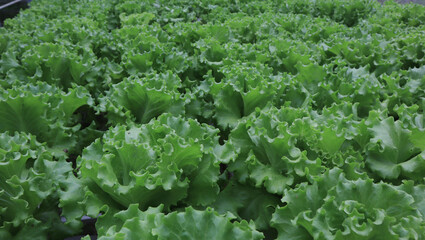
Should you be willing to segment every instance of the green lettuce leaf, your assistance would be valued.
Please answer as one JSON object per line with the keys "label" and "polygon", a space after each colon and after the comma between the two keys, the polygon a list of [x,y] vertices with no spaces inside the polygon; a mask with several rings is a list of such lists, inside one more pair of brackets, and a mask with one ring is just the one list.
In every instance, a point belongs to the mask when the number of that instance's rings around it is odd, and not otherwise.
{"label": "green lettuce leaf", "polygon": [[[18,133],[11,135],[7,132],[0,134],[0,232],[0,236],[7,236],[6,239],[31,239],[29,238],[45,239],[49,235],[58,238],[72,235],[79,231],[82,225],[79,220],[83,213],[82,208],[74,209],[72,213],[68,209],[68,205],[75,205],[75,201],[80,200],[78,190],[71,191],[69,190],[81,188],[78,180],[73,176],[71,165],[64,160],[54,161],[51,153],[47,150],[45,144],[38,143],[34,136],[24,133]],[[66,223],[61,223],[61,215],[67,219]],[[70,203],[69,196],[75,193],[72,203]],[[59,204],[64,210],[59,216]]]}
{"label": "green lettuce leaf", "polygon": [[215,110],[216,112],[214,116],[216,119],[219,126],[223,128],[231,127],[235,127],[240,119],[254,112],[256,108],[263,108],[273,99],[275,95],[279,93],[281,87],[279,81],[271,76],[271,69],[264,67],[259,64],[252,66],[240,64],[240,65],[225,66],[219,70],[224,76],[222,80],[217,84],[213,79],[211,82],[210,93],[214,100]]}
{"label": "green lettuce leaf", "polygon": [[98,139],[83,151],[82,156],[77,159],[82,179],[86,181],[87,208],[95,207],[89,212],[97,214],[103,204],[107,203],[116,208],[128,207],[131,203],[138,203],[141,209],[164,204],[166,209],[182,201],[195,206],[200,205],[204,206],[214,201],[219,189],[217,184],[219,172],[219,155],[214,153],[218,141],[217,130],[205,125],[201,125],[193,120],[186,120],[181,117],[174,117],[169,114],[164,114],[145,125],[119,126],[112,128],[104,134],[103,139]]}
{"label": "green lettuce leaf", "polygon": [[423,236],[425,230],[423,222],[423,216],[420,211],[420,207],[415,205],[415,198],[407,192],[401,190],[391,185],[383,183],[375,183],[370,179],[347,180],[339,169],[332,169],[314,180],[311,185],[304,183],[294,189],[287,190],[282,201],[287,205],[277,209],[271,221],[273,226],[279,231],[279,239],[367,239],[371,238],[378,239],[408,239]]}
{"label": "green lettuce leaf", "polygon": [[74,121],[73,114],[80,107],[86,105],[91,106],[93,101],[89,93],[83,87],[76,87],[65,93],[56,88],[44,83],[40,83],[36,85],[25,85],[8,89],[1,89],[0,94],[0,120],[2,123],[0,126],[0,132],[23,132],[30,133],[36,136],[38,141],[47,143],[51,152],[56,156],[61,157],[65,155],[64,150],[68,151],[74,147],[78,138],[78,134],[75,134],[80,127],[79,123]]}
{"label": "green lettuce leaf", "polygon": [[371,141],[367,147],[367,157],[366,162],[369,168],[379,176],[384,179],[395,179],[402,177],[414,180],[421,180],[424,178],[423,171],[425,168],[424,161],[425,153],[421,148],[421,142],[425,139],[425,135],[413,135],[413,132],[403,127],[401,121],[396,121],[392,118],[387,118],[381,122],[377,123],[370,128],[371,134],[372,136]]}
{"label": "green lettuce leaf", "polygon": [[129,120],[139,123],[147,123],[153,118],[167,112],[175,114],[180,114],[184,113],[184,100],[182,96],[178,91],[181,86],[180,78],[170,72],[159,74],[153,74],[141,79],[137,78],[129,78],[120,83],[113,85],[106,95],[100,98],[100,103],[98,110],[102,112],[107,112],[108,121],[112,124],[124,123]]}
{"label": "green lettuce leaf", "polygon": [[266,231],[270,228],[269,224],[276,207],[280,204],[279,198],[275,195],[269,193],[263,189],[253,187],[247,185],[243,185],[233,181],[230,181],[226,187],[219,194],[216,201],[212,205],[215,210],[221,214],[229,212],[241,219],[248,220],[246,221],[252,220],[255,222],[257,229]]}
{"label": "green lettuce leaf", "polygon": [[100,240],[117,239],[140,239],[141,236],[144,239],[262,239],[263,235],[255,230],[255,225],[251,222],[249,223],[245,221],[238,222],[233,220],[232,216],[221,215],[209,208],[202,211],[193,209],[191,206],[180,212],[172,212],[166,215],[162,213],[162,205],[156,208],[150,208],[143,212],[139,210],[137,204],[131,204],[127,210],[115,214],[113,218],[115,221],[112,226],[108,226],[108,221],[103,222],[101,218],[97,227],[107,228],[107,231],[99,237]]}
{"label": "green lettuce leaf", "polygon": [[350,177],[357,178],[364,174],[363,157],[358,152],[358,139],[367,138],[368,133],[364,122],[358,120],[353,112],[353,106],[342,104],[323,109],[321,113],[315,111],[284,106],[279,109],[272,107],[257,111],[241,121],[230,134],[228,143],[235,148],[236,156],[235,160],[230,162],[228,170],[234,173],[236,178],[243,183],[251,181],[258,187],[263,186],[271,193],[283,193],[286,187],[305,181],[311,176],[320,174],[325,168],[337,166],[343,168]]}

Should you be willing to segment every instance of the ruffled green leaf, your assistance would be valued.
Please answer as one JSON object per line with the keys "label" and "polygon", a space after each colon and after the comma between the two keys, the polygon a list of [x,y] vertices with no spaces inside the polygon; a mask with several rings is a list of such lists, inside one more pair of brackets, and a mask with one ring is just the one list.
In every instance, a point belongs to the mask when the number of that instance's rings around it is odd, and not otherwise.
{"label": "ruffled green leaf", "polygon": [[253,66],[254,67],[241,65],[241,66],[224,67],[219,70],[225,77],[218,83],[212,81],[210,93],[213,97],[216,112],[214,117],[215,117],[220,127],[224,128],[231,127],[235,127],[239,120],[239,119],[252,113],[257,108],[262,108],[266,106],[268,102],[272,100],[279,91],[282,91],[282,87],[276,79],[272,78],[271,70],[263,66],[259,65]]}
{"label": "ruffled green leaf", "polygon": [[425,168],[424,161],[424,154],[415,142],[418,142],[422,135],[412,135],[412,131],[404,128],[399,121],[394,122],[393,118],[388,118],[383,121],[373,126],[370,130],[373,137],[370,144],[368,146],[367,157],[367,163],[371,170],[377,173],[381,177],[385,179],[396,179],[401,176],[416,180],[422,179],[424,176],[422,173]]}
{"label": "ruffled green leaf", "polygon": [[0,132],[25,132],[35,135],[40,142],[47,142],[48,146],[55,156],[65,156],[64,149],[71,149],[75,146],[77,139],[75,132],[79,129],[79,125],[73,120],[72,115],[79,107],[92,104],[92,99],[88,93],[84,88],[78,87],[71,89],[66,94],[55,87],[40,83],[36,85],[28,85],[0,91],[0,120],[2,123],[0,126]]}
{"label": "ruffled green leaf", "polygon": [[336,105],[323,110],[322,113],[289,107],[282,107],[281,109],[271,108],[259,110],[240,122],[238,126],[230,133],[229,143],[235,147],[237,156],[235,161],[230,163],[229,168],[241,182],[252,181],[257,187],[263,186],[271,193],[283,193],[285,188],[304,181],[312,176],[320,174],[325,167],[339,166],[345,169],[349,175],[355,178],[362,175],[362,155],[352,156],[357,147],[356,138],[361,138],[367,131],[362,130],[363,123],[354,119],[351,109],[343,105]]}
{"label": "ruffled green leaf", "polygon": [[[191,207],[186,208],[184,212],[172,212],[166,215],[162,214],[162,206],[155,208],[150,208],[144,212],[140,211],[137,205],[130,205],[128,210],[122,211],[114,215],[116,225],[110,226],[106,233],[98,238],[101,240],[112,239],[140,239],[141,236],[144,239],[262,239],[263,235],[255,230],[253,222],[249,223],[245,221],[239,222],[233,222],[231,217],[225,215],[221,215],[209,208],[202,211],[196,210]],[[104,223],[99,221],[98,225],[104,225],[101,227],[109,227]]]}
{"label": "ruffled green leaf", "polygon": [[269,230],[269,224],[272,214],[277,206],[279,205],[279,198],[261,189],[250,186],[239,184],[231,181],[218,196],[216,202],[212,205],[217,212],[222,213],[230,212],[241,219],[249,220],[253,220],[259,230]]}
{"label": "ruffled green leaf", "polygon": [[[82,208],[78,206],[77,202],[83,199],[76,195],[72,196],[73,202],[69,201],[69,194],[81,194],[77,191],[70,192],[69,189],[73,188],[79,188],[79,181],[73,176],[71,165],[63,160],[59,161],[53,161],[51,153],[47,151],[45,146],[36,141],[35,137],[24,133],[9,135],[7,132],[0,135],[0,234],[6,234],[8,239],[29,239],[32,237],[38,239],[44,239],[49,235],[58,238],[74,234],[81,229],[81,223],[79,220],[83,214]],[[59,206],[59,202],[63,209],[62,215],[68,220],[65,224],[61,222],[60,215],[58,214]],[[69,212],[69,205],[77,206],[77,208]],[[61,229],[59,232],[54,231],[52,228]]]}
{"label": "ruffled green leaf", "polygon": [[163,74],[150,75],[142,79],[136,78],[137,79],[130,78],[126,79],[122,82],[112,86],[105,96],[100,98],[100,102],[99,111],[106,112],[110,124],[124,123],[129,120],[135,121],[137,123],[146,123],[163,113],[167,113],[180,114],[184,113],[184,101],[178,90],[181,85],[179,77],[174,75],[170,72]]}
{"label": "ruffled green leaf", "polygon": [[382,183],[375,183],[370,179],[347,180],[340,170],[334,169],[313,180],[311,185],[303,184],[294,189],[287,190],[282,201],[287,205],[277,209],[273,216],[272,225],[278,230],[280,239],[367,239],[371,237],[379,239],[405,239],[416,238],[423,235],[425,230],[422,215],[415,203],[415,199],[408,193],[388,184]]}
{"label": "ruffled green leaf", "polygon": [[[112,201],[121,206],[126,207],[133,203],[138,203],[142,210],[150,206],[157,206],[164,203],[166,209],[182,201],[195,205],[205,205],[212,202],[218,193],[218,159],[215,159],[214,147],[218,142],[217,131],[205,125],[201,125],[195,121],[165,114],[145,125],[128,127],[118,126],[107,131],[102,139],[97,140],[83,151],[82,157],[78,159],[82,179],[89,180],[86,184],[88,188],[87,197],[96,197],[91,201],[107,203]],[[99,205],[95,208],[100,209]]]}

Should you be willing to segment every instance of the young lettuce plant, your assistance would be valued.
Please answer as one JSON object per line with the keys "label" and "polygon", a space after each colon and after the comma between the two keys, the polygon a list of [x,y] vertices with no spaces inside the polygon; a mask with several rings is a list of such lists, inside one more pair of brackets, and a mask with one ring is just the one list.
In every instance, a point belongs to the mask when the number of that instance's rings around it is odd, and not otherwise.
{"label": "young lettuce plant", "polygon": [[403,127],[401,121],[394,121],[394,119],[390,117],[374,124],[369,130],[372,137],[367,147],[366,154],[367,154],[366,163],[369,169],[380,178],[387,180],[394,180],[400,178],[405,179],[409,179],[418,181],[422,181],[424,177],[425,163],[425,146],[422,144],[425,139],[425,131],[412,128],[410,130]]}
{"label": "young lettuce plant", "polygon": [[[38,142],[33,135],[22,133],[16,133],[12,135],[7,132],[0,134],[0,239],[47,239],[47,236],[58,239],[78,233],[82,225],[79,220],[83,214],[82,209],[76,205],[82,193],[78,180],[73,175],[71,164],[63,160],[55,161],[51,153],[46,149],[46,145]],[[66,217],[66,223],[61,222],[61,216]],[[60,206],[63,212],[58,215]]]}
{"label": "young lettuce plant", "polygon": [[125,123],[129,120],[139,123],[147,123],[152,119],[164,113],[182,114],[184,111],[184,97],[178,90],[181,86],[181,81],[179,77],[170,72],[158,74],[151,74],[143,78],[133,77],[128,78],[121,82],[112,86],[105,96],[100,96],[100,104],[98,108],[99,112],[106,112],[110,124],[121,124]]}
{"label": "young lettuce plant", "polygon": [[78,134],[77,133],[81,126],[74,121],[73,114],[79,108],[86,105],[91,106],[93,101],[90,95],[86,89],[82,87],[69,88],[67,94],[58,88],[44,83],[39,83],[34,85],[30,84],[21,86],[17,86],[9,89],[0,89],[0,126],[0,132],[22,132],[29,133],[35,136],[39,142],[46,142],[49,149],[56,157],[62,157],[66,155],[64,151],[71,149],[77,145]]}
{"label": "young lettuce plant", "polygon": [[[264,186],[268,192],[275,194],[283,194],[285,188],[306,180],[310,177],[319,174],[328,167],[337,166],[342,168],[351,176],[359,176],[363,164],[361,156],[355,153],[355,139],[365,133],[360,130],[361,122],[356,121],[352,115],[350,106],[336,105],[328,109],[324,109],[321,114],[313,110],[283,106],[279,109],[271,107],[256,111],[246,118],[242,120],[230,134],[228,143],[234,147],[237,157],[229,163],[228,171],[232,171],[240,183],[251,182],[257,187]],[[346,127],[345,124],[350,124],[351,128]]]}
{"label": "young lettuce plant", "polygon": [[142,125],[117,126],[106,132],[102,138],[97,140],[84,150],[82,156],[77,159],[81,177],[86,182],[86,194],[89,214],[97,216],[103,205],[107,204],[111,208],[120,209],[127,208],[130,204],[137,203],[142,210],[163,204],[166,211],[180,203],[195,206],[206,206],[215,200],[219,190],[218,183],[220,154],[214,154],[218,144],[217,130],[207,125],[202,125],[191,119],[187,120],[180,116],[175,117],[170,114],[164,114],[156,119]]}
{"label": "young lettuce plant", "polygon": [[224,76],[220,82],[216,83],[212,77],[210,77],[210,93],[214,99],[215,111],[214,117],[221,128],[225,129],[235,127],[240,119],[254,112],[256,108],[264,108],[268,102],[272,101],[277,94],[282,90],[283,85],[272,74],[272,70],[260,64],[256,64],[252,66],[243,64],[237,65],[236,64],[231,66],[224,66],[219,70]]}
{"label": "young lettuce plant", "polygon": [[[181,212],[174,211],[166,215],[162,213],[164,205],[153,208],[149,208],[145,211],[140,211],[138,204],[131,204],[128,209],[109,216],[103,216],[99,221],[97,228],[101,230],[99,234],[99,240],[114,240],[119,239],[126,240],[147,239],[145,240],[170,239],[202,239],[233,240],[233,239],[248,240],[263,239],[263,234],[255,230],[255,226],[253,222],[241,221],[233,221],[234,218],[230,215],[220,215],[210,208],[203,210],[197,210],[191,207],[186,208]],[[86,237],[87,240],[91,238]]]}
{"label": "young lettuce plant", "polygon": [[[413,190],[410,182],[406,188],[402,187],[398,188],[386,183],[375,183],[369,178],[353,180],[348,180],[340,169],[333,169],[320,176],[315,177],[311,184],[303,183],[294,189],[286,190],[282,201],[287,205],[277,208],[270,223],[278,230],[278,239],[397,239],[422,239],[425,233],[424,219],[422,207],[414,203],[416,197],[400,189]],[[421,192],[423,195],[423,187]]]}

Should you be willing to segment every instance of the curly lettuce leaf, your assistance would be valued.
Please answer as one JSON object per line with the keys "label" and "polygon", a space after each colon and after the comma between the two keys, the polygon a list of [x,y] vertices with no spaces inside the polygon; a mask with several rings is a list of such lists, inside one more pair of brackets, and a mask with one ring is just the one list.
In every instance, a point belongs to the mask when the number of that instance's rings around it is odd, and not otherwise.
{"label": "curly lettuce leaf", "polygon": [[72,114],[80,107],[86,105],[91,105],[93,100],[88,92],[84,88],[80,87],[69,89],[68,93],[64,93],[57,88],[44,83],[40,83],[36,85],[25,85],[8,89],[2,89],[0,92],[0,120],[2,123],[0,126],[0,132],[23,132],[30,133],[36,136],[38,141],[43,142],[47,142],[48,146],[55,156],[65,156],[64,149],[72,149],[76,144],[78,134],[75,134],[80,127],[74,120]]}
{"label": "curly lettuce leaf", "polygon": [[141,209],[164,204],[167,209],[181,201],[194,205],[207,205],[213,201],[218,193],[219,160],[214,152],[215,147],[218,143],[217,130],[205,125],[201,125],[193,120],[186,120],[181,117],[174,117],[169,114],[163,114],[157,120],[153,120],[147,124],[138,126],[118,126],[107,131],[102,139],[98,139],[83,151],[82,155],[78,160],[82,179],[85,179],[87,188],[86,196],[90,199],[87,208],[92,208],[91,200],[94,208],[90,212],[100,211],[102,204],[109,203],[111,207],[116,206],[126,207],[133,203],[138,203]]}
{"label": "curly lettuce leaf", "polygon": [[[82,225],[79,220],[83,213],[82,208],[68,210],[70,205],[74,205],[69,200],[69,196],[73,195],[73,201],[83,200],[78,197],[81,193],[77,190],[72,191],[69,189],[80,189],[79,182],[73,175],[71,165],[63,160],[58,161],[54,161],[51,153],[46,150],[46,146],[37,142],[34,136],[24,133],[18,133],[11,135],[7,132],[0,134],[0,209],[0,236],[5,235],[7,239],[15,239],[46,238],[48,234],[53,237],[59,238],[72,235],[79,231]],[[61,222],[60,216],[64,216],[67,220],[66,224]],[[58,214],[60,204],[63,208],[62,215]],[[52,229],[61,229],[57,232]]]}
{"label": "curly lettuce leaf", "polygon": [[[14,68],[3,68],[6,74],[5,80],[9,86],[31,83],[43,82],[57,86],[64,90],[71,88],[74,84],[86,87],[93,90],[97,87],[104,87],[97,83],[102,74],[102,62],[98,60],[93,52],[81,42],[81,44],[70,47],[62,42],[57,43],[49,42],[44,42],[40,43],[33,43],[32,47],[28,49],[19,57],[19,61],[14,61],[13,55],[9,56],[9,64],[14,63]],[[53,25],[57,28],[70,28],[71,19],[62,19],[62,21],[54,21]],[[93,28],[93,23],[86,19],[85,24],[83,19],[74,19],[73,26],[76,27],[82,21],[82,25],[87,25],[82,27],[87,32],[87,28]],[[39,35],[45,34],[52,35],[43,31]],[[76,31],[71,28],[67,35],[72,31]]]}
{"label": "curly lettuce leaf", "polygon": [[382,183],[375,183],[370,179],[347,180],[340,169],[332,169],[316,179],[309,185],[304,183],[294,189],[287,190],[282,200],[287,205],[277,209],[272,218],[272,224],[279,232],[279,239],[367,239],[371,237],[375,239],[409,239],[424,235],[425,229],[423,222],[423,216],[415,204],[415,198],[408,193],[388,184]]}
{"label": "curly lettuce leaf", "polygon": [[425,168],[424,160],[425,154],[421,148],[421,142],[425,139],[423,135],[413,135],[412,131],[403,127],[401,121],[396,121],[392,118],[387,118],[382,121],[373,125],[370,129],[372,137],[371,141],[367,147],[367,157],[366,162],[369,168],[379,176],[384,179],[395,179],[402,177],[414,180],[420,180],[424,178],[423,171]]}
{"label": "curly lettuce leaf", "polygon": [[219,194],[216,201],[212,205],[215,210],[220,213],[224,213],[229,212],[241,219],[254,221],[258,230],[262,230],[266,231],[270,228],[269,224],[273,213],[280,202],[277,196],[269,193],[263,189],[241,184],[231,180],[226,187]]}
{"label": "curly lettuce leaf", "polygon": [[123,82],[113,85],[106,95],[100,98],[99,111],[107,113],[108,120],[110,124],[124,123],[129,120],[139,123],[146,123],[163,113],[167,113],[180,114],[184,113],[184,100],[178,89],[181,85],[180,79],[170,72],[150,75],[144,78],[126,78]]}
{"label": "curly lettuce leaf", "polygon": [[113,218],[115,220],[112,226],[107,225],[113,222],[100,220],[97,226],[108,230],[98,238],[101,240],[116,239],[140,239],[141,236],[144,239],[221,239],[262,239],[263,235],[255,230],[255,225],[251,222],[249,223],[245,221],[238,222],[233,220],[232,216],[221,215],[209,208],[205,210],[196,210],[190,207],[181,212],[172,212],[166,215],[162,214],[162,205],[156,208],[150,208],[143,212],[139,210],[138,205],[132,204],[128,209],[115,214]]}
{"label": "curly lettuce leaf", "polygon": [[212,80],[210,92],[214,100],[215,110],[216,112],[214,116],[216,119],[219,126],[223,128],[231,127],[232,128],[236,126],[240,118],[247,116],[256,110],[256,108],[264,108],[274,97],[281,89],[280,83],[273,78],[271,74],[271,70],[259,64],[252,66],[240,64],[241,65],[224,66],[219,70],[224,76],[220,82],[216,83]]}
{"label": "curly lettuce leaf", "polygon": [[327,167],[332,167],[336,166],[344,168],[348,175],[356,178],[363,174],[363,156],[355,152],[359,150],[357,140],[363,138],[367,138],[364,122],[356,120],[350,105],[335,105],[329,108],[323,109],[321,113],[305,109],[301,109],[284,106],[280,109],[272,107],[257,111],[241,121],[238,125],[230,134],[228,143],[235,148],[236,159],[229,164],[229,171],[233,172],[240,182],[252,181],[257,187],[263,186],[271,193],[283,193],[285,188],[304,181],[311,176],[318,175]]}

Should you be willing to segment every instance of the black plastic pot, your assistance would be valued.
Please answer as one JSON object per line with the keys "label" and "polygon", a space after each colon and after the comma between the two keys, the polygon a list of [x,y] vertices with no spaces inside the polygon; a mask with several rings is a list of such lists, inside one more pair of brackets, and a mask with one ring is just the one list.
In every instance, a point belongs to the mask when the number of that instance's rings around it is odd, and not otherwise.
{"label": "black plastic pot", "polygon": [[[8,18],[12,18],[16,16],[22,8],[23,9],[28,8],[28,3],[32,0],[22,0],[18,2],[13,3],[12,4],[13,0],[0,0],[0,23],[2,27],[3,25],[4,20]],[[6,5],[10,3],[12,3],[11,5],[5,6]]]}

